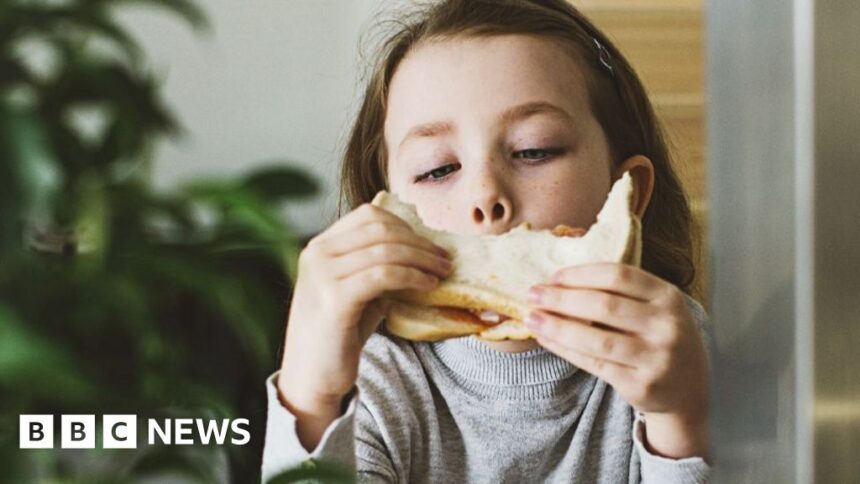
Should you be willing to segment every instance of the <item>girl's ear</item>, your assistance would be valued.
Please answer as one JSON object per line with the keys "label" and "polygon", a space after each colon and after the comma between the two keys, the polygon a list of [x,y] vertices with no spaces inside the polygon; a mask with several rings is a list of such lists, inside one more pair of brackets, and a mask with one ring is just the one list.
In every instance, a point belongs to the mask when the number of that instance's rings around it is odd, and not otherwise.
{"label": "girl's ear", "polygon": [[649,204],[654,185],[654,169],[653,164],[650,159],[642,155],[634,155],[621,163],[615,170],[615,179],[621,176],[625,171],[629,171],[633,179],[634,189],[634,211],[641,220]]}

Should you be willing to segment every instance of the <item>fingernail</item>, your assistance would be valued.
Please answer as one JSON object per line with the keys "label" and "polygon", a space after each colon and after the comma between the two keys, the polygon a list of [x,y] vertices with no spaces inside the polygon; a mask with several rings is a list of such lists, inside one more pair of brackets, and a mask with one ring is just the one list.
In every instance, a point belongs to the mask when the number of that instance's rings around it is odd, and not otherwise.
{"label": "fingernail", "polygon": [[450,256],[450,254],[446,249],[437,246],[437,253],[443,256],[448,257]]}
{"label": "fingernail", "polygon": [[534,328],[538,328],[544,321],[543,316],[535,312],[530,312],[527,316],[523,323],[529,327]]}
{"label": "fingernail", "polygon": [[529,291],[527,295],[527,300],[531,303],[536,304],[540,303],[542,293],[541,289],[537,287],[532,287]]}

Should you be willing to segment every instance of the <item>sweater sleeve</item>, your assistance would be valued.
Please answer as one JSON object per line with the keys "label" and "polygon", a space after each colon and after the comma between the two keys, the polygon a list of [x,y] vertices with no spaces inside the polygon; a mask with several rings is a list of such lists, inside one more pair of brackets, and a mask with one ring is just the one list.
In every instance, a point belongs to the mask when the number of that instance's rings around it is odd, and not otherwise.
{"label": "sweater sleeve", "polygon": [[[357,470],[357,482],[378,483],[393,482],[395,478],[390,459],[377,436],[378,431],[373,424],[373,420],[366,408],[361,403],[358,392],[354,393],[347,406],[346,411],[326,428],[318,445],[311,453],[305,449],[298,438],[296,427],[296,417],[280,403],[275,385],[278,373],[276,372],[266,380],[268,407],[268,413],[262,463],[262,479],[263,483],[282,472],[295,467],[313,467],[316,461],[324,461],[331,462],[346,468]],[[356,467],[356,445],[361,446],[360,458]]]}
{"label": "sweater sleeve", "polygon": [[641,413],[637,411],[633,428],[633,437],[635,449],[639,456],[641,465],[640,475],[642,484],[708,484],[710,474],[710,466],[700,457],[690,457],[679,459],[672,459],[652,454],[645,447],[643,443],[645,434],[645,423]]}

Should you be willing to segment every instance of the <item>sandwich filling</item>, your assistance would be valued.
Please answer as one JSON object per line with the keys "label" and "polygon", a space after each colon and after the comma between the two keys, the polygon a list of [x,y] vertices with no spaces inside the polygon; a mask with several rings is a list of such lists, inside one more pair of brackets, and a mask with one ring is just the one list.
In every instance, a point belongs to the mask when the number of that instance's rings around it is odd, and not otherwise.
{"label": "sandwich filling", "polygon": [[489,326],[493,326],[511,318],[493,311],[445,306],[439,306],[438,308],[444,317],[457,321],[471,323],[475,323]]}

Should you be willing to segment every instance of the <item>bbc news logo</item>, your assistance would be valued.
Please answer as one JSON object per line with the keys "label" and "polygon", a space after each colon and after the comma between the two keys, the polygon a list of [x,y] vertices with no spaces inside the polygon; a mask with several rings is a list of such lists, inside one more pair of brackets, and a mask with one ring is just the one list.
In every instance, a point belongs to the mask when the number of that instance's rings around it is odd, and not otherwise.
{"label": "bbc news logo", "polygon": [[[151,418],[146,420],[146,444],[151,445],[207,445],[211,443],[222,445],[228,442],[233,445],[246,445],[250,440],[249,419],[231,419],[169,418],[161,419]],[[60,447],[68,449],[93,449],[96,445],[96,415],[61,415],[59,432],[60,436]],[[38,449],[53,448],[55,443],[54,415],[19,415],[19,449]],[[137,415],[102,415],[102,447],[108,449],[124,449],[137,448],[138,442],[137,426],[138,420]]]}

